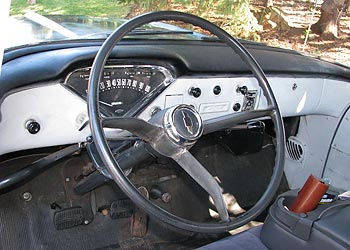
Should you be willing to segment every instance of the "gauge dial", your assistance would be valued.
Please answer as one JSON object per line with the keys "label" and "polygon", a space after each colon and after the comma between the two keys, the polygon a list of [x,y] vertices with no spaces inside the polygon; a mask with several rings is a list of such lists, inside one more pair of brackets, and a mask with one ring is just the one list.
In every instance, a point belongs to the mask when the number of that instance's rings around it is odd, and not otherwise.
{"label": "gauge dial", "polygon": [[[133,65],[131,66],[106,66],[101,77],[99,85],[99,100],[101,112],[105,115],[110,116],[129,116],[133,115],[139,111],[158,93],[164,88],[170,84],[173,79],[171,74],[166,68],[158,66]],[[90,72],[90,68],[85,68],[83,69],[79,69],[71,73],[65,80],[64,85],[65,86],[83,98],[86,99],[89,78]]]}

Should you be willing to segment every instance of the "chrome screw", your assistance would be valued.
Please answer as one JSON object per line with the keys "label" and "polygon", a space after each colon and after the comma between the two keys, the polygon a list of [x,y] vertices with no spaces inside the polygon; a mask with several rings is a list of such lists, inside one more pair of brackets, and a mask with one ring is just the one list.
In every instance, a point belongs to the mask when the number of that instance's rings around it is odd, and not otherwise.
{"label": "chrome screw", "polygon": [[161,111],[161,108],[158,106],[156,106],[152,108],[150,112],[150,115],[153,116],[160,111]]}
{"label": "chrome screw", "polygon": [[32,198],[32,196],[30,192],[24,192],[22,195],[23,199],[26,201],[30,201]]}
{"label": "chrome screw", "polygon": [[170,193],[166,192],[162,194],[161,199],[164,203],[169,203],[170,202],[172,197]]}

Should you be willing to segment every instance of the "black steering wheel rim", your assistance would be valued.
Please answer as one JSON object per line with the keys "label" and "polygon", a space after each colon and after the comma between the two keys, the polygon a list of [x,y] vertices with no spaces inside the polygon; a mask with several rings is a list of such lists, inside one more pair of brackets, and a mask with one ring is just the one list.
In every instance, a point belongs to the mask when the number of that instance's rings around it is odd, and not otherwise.
{"label": "black steering wheel rim", "polygon": [[[88,110],[91,132],[98,152],[102,160],[115,182],[134,203],[149,214],[157,218],[170,225],[189,231],[205,233],[218,233],[231,230],[241,226],[251,221],[263,211],[270,203],[277,190],[283,175],[284,159],[284,146],[285,140],[284,129],[281,115],[276,101],[267,79],[264,73],[256,61],[237,39],[233,38],[225,31],[208,21],[193,15],[174,11],[161,11],[141,15],[130,20],[119,27],[110,35],[102,45],[95,58],[91,71],[87,96]],[[234,50],[246,64],[258,81],[269,106],[273,111],[270,116],[275,126],[276,140],[276,150],[275,163],[269,185],[260,199],[253,207],[243,214],[227,222],[215,222],[211,223],[195,222],[178,217],[155,205],[143,196],[124,174],[114,157],[109,147],[104,133],[99,109],[98,86],[106,61],[109,55],[119,41],[132,30],[143,25],[155,21],[180,21],[198,26],[209,31]]]}

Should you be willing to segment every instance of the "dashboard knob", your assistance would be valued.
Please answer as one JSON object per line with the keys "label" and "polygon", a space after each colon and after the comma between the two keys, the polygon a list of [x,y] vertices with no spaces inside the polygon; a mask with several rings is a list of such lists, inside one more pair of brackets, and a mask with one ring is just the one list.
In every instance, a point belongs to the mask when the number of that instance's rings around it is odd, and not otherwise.
{"label": "dashboard knob", "polygon": [[221,92],[221,87],[218,85],[214,87],[213,92],[215,95],[219,95]]}
{"label": "dashboard knob", "polygon": [[241,104],[240,103],[236,103],[235,105],[234,103],[233,110],[237,112],[238,111],[240,110],[241,106]]}
{"label": "dashboard knob", "polygon": [[242,95],[246,95],[248,92],[248,88],[246,86],[242,86],[237,88],[237,92],[240,92]]}
{"label": "dashboard knob", "polygon": [[191,95],[195,97],[196,98],[198,98],[201,94],[201,89],[198,87],[192,87],[189,92],[190,94]]}
{"label": "dashboard knob", "polygon": [[26,128],[30,134],[37,134],[40,130],[40,124],[37,122],[33,120],[30,120],[26,122]]}

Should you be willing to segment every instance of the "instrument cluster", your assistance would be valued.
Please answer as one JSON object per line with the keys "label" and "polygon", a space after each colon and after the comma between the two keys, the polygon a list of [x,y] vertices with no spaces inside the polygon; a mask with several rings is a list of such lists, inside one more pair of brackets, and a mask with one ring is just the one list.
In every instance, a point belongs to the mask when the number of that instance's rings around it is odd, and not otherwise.
{"label": "instrument cluster", "polygon": [[[160,92],[174,80],[174,79],[170,71],[164,67],[160,66],[144,65],[115,65],[113,66],[105,66],[99,85],[99,100],[101,112],[106,116],[115,116],[119,117],[124,116],[132,116],[136,114],[141,110]],[[78,69],[70,73],[64,81],[63,85],[81,97],[86,100],[91,68],[86,68]]]}

